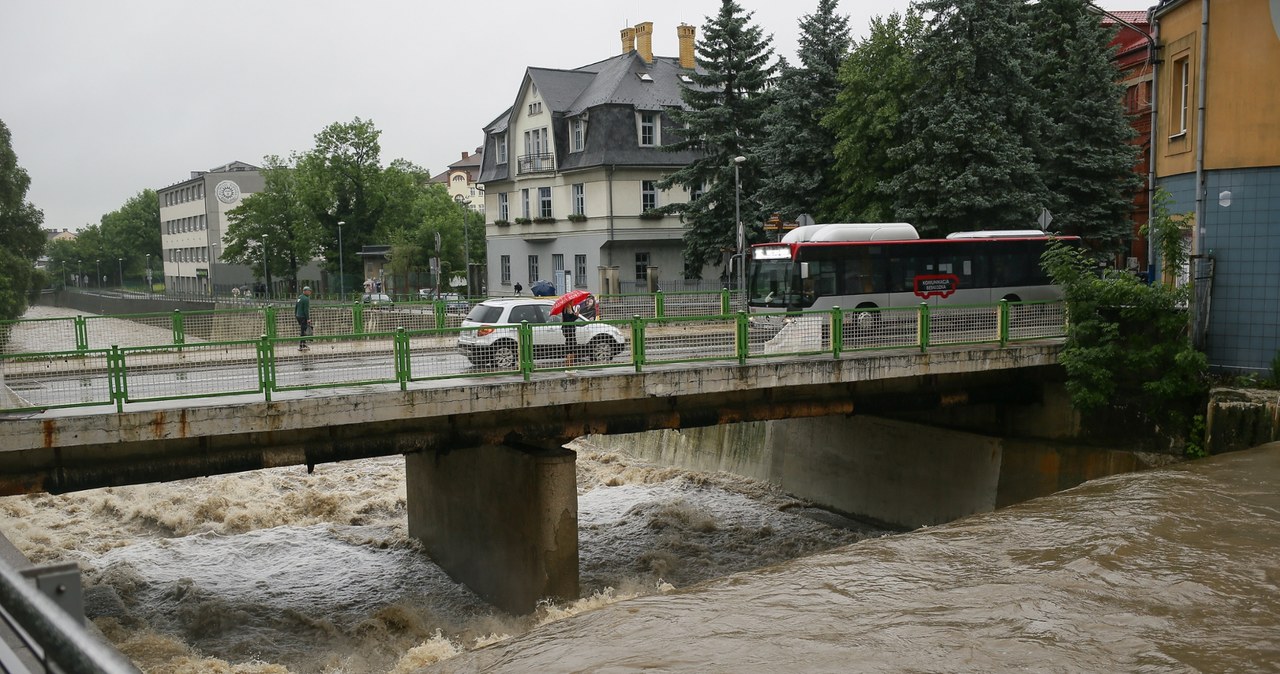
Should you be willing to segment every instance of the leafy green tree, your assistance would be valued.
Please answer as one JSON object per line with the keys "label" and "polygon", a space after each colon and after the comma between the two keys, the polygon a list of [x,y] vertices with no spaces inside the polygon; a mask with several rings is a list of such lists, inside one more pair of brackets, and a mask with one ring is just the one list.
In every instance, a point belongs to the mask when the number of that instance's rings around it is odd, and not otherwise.
{"label": "leafy green tree", "polygon": [[225,247],[220,256],[222,261],[249,266],[256,277],[266,261],[264,282],[270,282],[270,275],[284,275],[296,289],[299,269],[318,255],[323,235],[301,203],[297,174],[279,156],[267,156],[261,172],[264,182],[263,190],[245,197],[241,204],[227,212],[228,226],[224,237]]}
{"label": "leafy green tree", "polygon": [[32,286],[38,279],[34,265],[45,244],[45,236],[41,228],[43,213],[25,199],[30,182],[28,174],[18,163],[17,156],[12,147],[12,136],[6,124],[0,120],[0,239],[3,243],[0,247],[0,320],[11,320],[19,317],[27,310],[29,294],[38,289]]}
{"label": "leafy green tree", "polygon": [[1135,133],[1122,106],[1123,87],[1118,83],[1108,44],[1114,32],[1105,28],[1086,0],[1043,0],[1029,7],[1034,48],[1040,59],[1032,78],[1040,97],[1039,107],[1051,118],[1040,164],[1048,192],[1045,205],[1053,215],[1055,231],[1082,236],[1094,250],[1113,254],[1121,252],[1132,235],[1129,217],[1134,191],[1141,183],[1134,169],[1137,149],[1129,143]]}
{"label": "leafy green tree", "polygon": [[[1207,359],[1191,343],[1186,309],[1191,286],[1145,284],[1129,273],[1099,278],[1089,255],[1080,248],[1055,243],[1046,251],[1043,262],[1054,282],[1063,287],[1070,318],[1067,341],[1059,360],[1068,374],[1067,389],[1077,410],[1086,413],[1108,408],[1133,411],[1170,439],[1185,437],[1195,410],[1207,391]],[[1191,218],[1168,214],[1168,195],[1160,190],[1153,201],[1152,235],[1161,243],[1166,268],[1179,269],[1188,258],[1182,235]]]}
{"label": "leafy green tree", "polygon": [[[158,263],[161,259],[162,251],[159,201],[156,192],[150,189],[144,189],[125,203],[120,209],[102,216],[98,229],[102,238],[102,259],[111,261],[109,276],[114,276],[122,270],[126,277],[141,278],[145,269],[147,253],[151,253]],[[124,260],[120,265],[115,264],[118,260]]]}
{"label": "leafy green tree", "polygon": [[909,135],[903,117],[921,84],[922,74],[917,59],[924,23],[918,12],[910,11],[904,16],[896,13],[872,20],[868,37],[855,46],[839,71],[840,88],[836,102],[822,123],[835,134],[830,188],[819,210],[819,222],[882,222],[894,219],[893,194],[882,186],[903,169],[901,160],[890,159],[889,150],[906,144]]}
{"label": "leafy green tree", "polygon": [[338,222],[342,220],[342,251],[346,259],[342,262],[345,269],[360,269],[358,253],[364,245],[388,242],[390,234],[396,227],[382,221],[390,203],[384,184],[384,170],[381,164],[380,132],[371,121],[355,117],[351,123],[332,123],[315,136],[315,147],[297,158],[296,165],[299,197],[310,221],[320,229],[326,268],[333,272],[338,272]]}
{"label": "leafy green tree", "polygon": [[766,179],[759,192],[758,199],[765,214],[779,212],[785,220],[793,220],[800,214],[817,215],[819,202],[835,188],[835,177],[831,169],[834,159],[835,134],[831,128],[823,126],[822,121],[835,104],[840,87],[838,71],[849,51],[851,40],[847,17],[836,13],[838,0],[820,0],[814,13],[803,17],[799,24],[800,30],[798,56],[801,66],[793,69],[781,62],[777,87],[773,94],[774,104],[764,111],[764,119],[768,132],[760,145],[759,154]]}
{"label": "leafy green tree", "polygon": [[1034,58],[1025,25],[1018,22],[1022,3],[1017,0],[926,0],[917,6],[929,18],[927,35],[922,39],[919,60],[924,76],[906,115],[908,140],[889,154],[905,168],[887,182],[899,218],[914,223],[923,235],[943,235],[956,230],[1024,228],[1033,224],[1047,200],[1038,163],[1047,122],[1030,79]]}
{"label": "leafy green tree", "polygon": [[[689,203],[659,208],[664,212],[683,212],[686,228],[684,236],[685,278],[700,278],[702,266],[724,260],[724,252],[736,250],[735,191],[735,157],[744,156],[748,160],[740,166],[742,211],[751,212],[761,180],[759,160],[753,157],[765,134],[763,115],[773,99],[765,91],[773,74],[771,36],[765,36],[760,28],[749,23],[751,16],[732,0],[721,0],[721,10],[703,25],[697,48],[701,70],[690,74],[693,86],[683,86],[682,97],[689,109],[673,112],[676,122],[683,124],[682,137],[664,147],[673,151],[698,150],[703,156],[667,176],[657,184],[663,190],[679,184],[695,196]],[[758,238],[759,227],[751,224],[748,239]]]}

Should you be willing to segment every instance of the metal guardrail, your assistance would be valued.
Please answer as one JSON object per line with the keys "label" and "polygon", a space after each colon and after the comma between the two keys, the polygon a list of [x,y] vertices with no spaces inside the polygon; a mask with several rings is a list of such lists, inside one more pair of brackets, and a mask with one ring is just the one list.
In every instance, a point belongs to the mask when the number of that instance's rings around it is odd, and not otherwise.
{"label": "metal guardrail", "polygon": [[0,561],[0,616],[29,650],[38,667],[34,670],[14,651],[0,641],[0,668],[10,674],[26,674],[36,671],[70,674],[139,674],[139,670],[117,651],[94,638],[83,625],[81,616],[71,614],[76,609],[62,606],[36,587],[46,579],[51,594],[67,594],[73,583],[78,606],[79,569],[53,568],[48,575],[40,575],[41,568],[36,569],[36,586],[6,563]]}
{"label": "metal guardrail", "polygon": [[129,403],[252,395],[271,401],[273,393],[389,384],[405,390],[412,381],[521,375],[527,381],[535,372],[629,368],[637,373],[652,365],[716,362],[744,364],[752,360],[804,357],[839,358],[850,352],[911,348],[922,350],[947,346],[997,344],[1065,336],[1066,312],[1062,302],[1000,303],[988,305],[842,310],[749,315],[745,312],[595,320],[614,329],[620,350],[616,353],[586,339],[568,360],[568,348],[550,342],[561,335],[561,323],[500,327],[507,335],[504,358],[483,352],[471,365],[459,357],[459,337],[492,332],[492,327],[410,328],[396,325],[391,313],[371,320],[381,331],[307,335],[308,350],[299,350],[302,337],[265,333],[254,339],[195,341],[182,332],[170,343],[53,352],[0,355],[0,374],[9,400],[0,399],[0,411],[13,412],[113,405],[119,413]]}

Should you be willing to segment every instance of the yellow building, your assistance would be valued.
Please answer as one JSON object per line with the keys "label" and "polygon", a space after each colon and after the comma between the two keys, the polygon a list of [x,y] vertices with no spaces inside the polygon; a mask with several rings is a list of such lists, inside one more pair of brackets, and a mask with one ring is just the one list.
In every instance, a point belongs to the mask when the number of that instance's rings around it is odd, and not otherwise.
{"label": "yellow building", "polygon": [[1270,373],[1272,359],[1280,353],[1280,0],[1165,0],[1152,9],[1159,51],[1156,75],[1156,125],[1151,142],[1156,183],[1173,195],[1172,213],[1195,213],[1195,225],[1191,240],[1196,294],[1193,313],[1197,343],[1202,344],[1215,370]]}

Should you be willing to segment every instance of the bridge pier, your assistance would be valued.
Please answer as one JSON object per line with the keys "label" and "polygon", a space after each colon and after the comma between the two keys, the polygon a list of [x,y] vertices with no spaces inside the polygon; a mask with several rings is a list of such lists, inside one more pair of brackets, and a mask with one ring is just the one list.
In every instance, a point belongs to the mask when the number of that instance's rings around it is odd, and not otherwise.
{"label": "bridge pier", "polygon": [[488,445],[460,450],[422,451],[406,455],[408,534],[422,541],[433,560],[452,577],[494,605],[512,614],[529,613],[542,598],[577,599],[579,592],[579,574],[575,453],[562,448],[548,449],[502,445]]}

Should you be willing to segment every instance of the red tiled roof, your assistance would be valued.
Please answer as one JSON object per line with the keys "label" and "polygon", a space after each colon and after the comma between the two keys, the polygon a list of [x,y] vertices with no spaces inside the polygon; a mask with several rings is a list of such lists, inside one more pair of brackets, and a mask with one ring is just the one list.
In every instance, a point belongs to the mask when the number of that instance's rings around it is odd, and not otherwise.
{"label": "red tiled roof", "polygon": [[[1125,22],[1137,25],[1146,25],[1148,22],[1148,15],[1146,10],[1122,10],[1109,12],[1110,14]],[[1116,22],[1111,16],[1103,15],[1102,22],[1106,26]]]}

